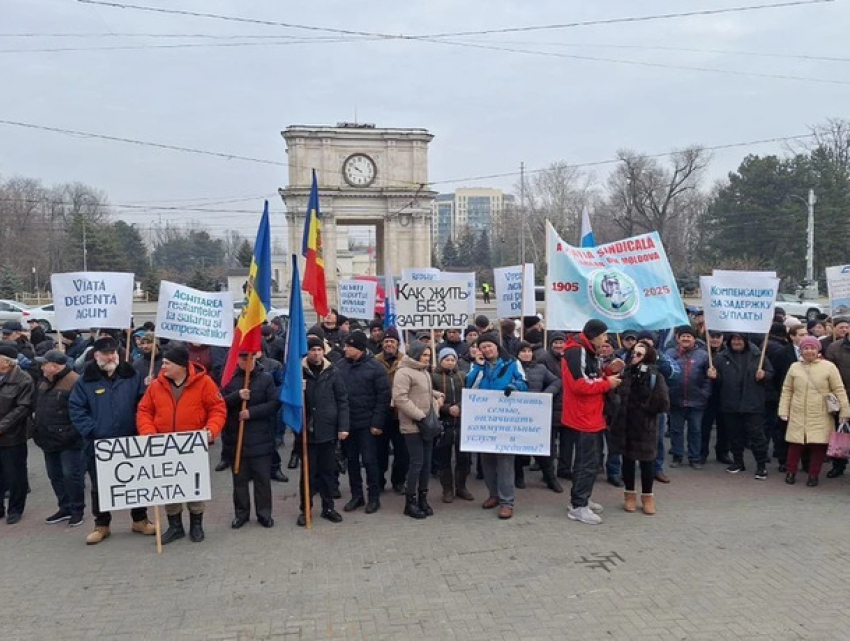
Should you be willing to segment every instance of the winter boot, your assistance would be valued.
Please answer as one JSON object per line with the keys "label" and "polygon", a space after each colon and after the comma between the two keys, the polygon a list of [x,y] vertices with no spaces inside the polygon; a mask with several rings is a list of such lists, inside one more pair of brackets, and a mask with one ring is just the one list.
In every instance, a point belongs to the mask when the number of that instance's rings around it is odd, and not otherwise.
{"label": "winter boot", "polygon": [[182,512],[175,515],[168,515],[167,517],[169,525],[168,529],[161,535],[161,543],[164,545],[172,542],[185,536],[185,532],[182,520]]}
{"label": "winter boot", "polygon": [[643,513],[647,515],[652,515],[656,514],[656,508],[654,498],[654,494],[651,493],[647,494],[641,494],[641,500]]}
{"label": "winter boot", "polygon": [[202,526],[203,520],[203,513],[198,514],[190,514],[190,522],[189,537],[192,542],[200,542],[204,540],[205,534]]}
{"label": "winter boot", "polygon": [[637,500],[635,491],[624,491],[624,510],[627,512],[635,512],[637,508]]}
{"label": "winter boot", "polygon": [[428,490],[419,491],[418,496],[418,505],[421,511],[427,516],[431,516],[435,513],[429,504],[428,504],[427,500],[427,496]]}
{"label": "winter boot", "polygon": [[420,509],[416,496],[411,494],[407,494],[406,497],[405,507],[403,513],[404,515],[409,516],[415,519],[422,519],[426,518],[426,514]]}
{"label": "winter boot", "polygon": [[439,473],[439,478],[442,488],[442,502],[447,503],[452,503],[454,499],[455,493],[453,483],[453,476],[451,470],[441,470]]}
{"label": "winter boot", "polygon": [[463,472],[457,471],[455,478],[455,484],[456,488],[455,492],[457,497],[469,501],[473,501],[474,497],[466,487],[466,482],[469,475],[468,471]]}

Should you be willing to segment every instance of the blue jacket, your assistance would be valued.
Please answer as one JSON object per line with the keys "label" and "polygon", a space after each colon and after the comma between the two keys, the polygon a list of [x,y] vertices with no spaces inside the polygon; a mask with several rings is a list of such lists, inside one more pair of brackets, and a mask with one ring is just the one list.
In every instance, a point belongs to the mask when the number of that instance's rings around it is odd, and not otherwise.
{"label": "blue jacket", "polygon": [[528,391],[524,370],[518,360],[508,357],[500,356],[493,365],[487,360],[481,365],[474,363],[466,377],[465,382],[466,387],[488,390],[504,390],[509,389],[517,391]]}
{"label": "blue jacket", "polygon": [[706,376],[709,365],[707,352],[698,346],[687,352],[681,352],[678,347],[667,350],[666,355],[675,362],[679,369],[680,376],[669,381],[669,396],[671,406],[685,408],[704,409],[708,403],[711,392],[711,380]]}
{"label": "blue jacket", "polygon": [[144,392],[143,378],[129,363],[121,363],[112,378],[107,378],[93,360],[85,366],[83,373],[72,390],[69,400],[69,411],[72,423],[81,436],[88,441],[96,439],[136,435],[136,408]]}

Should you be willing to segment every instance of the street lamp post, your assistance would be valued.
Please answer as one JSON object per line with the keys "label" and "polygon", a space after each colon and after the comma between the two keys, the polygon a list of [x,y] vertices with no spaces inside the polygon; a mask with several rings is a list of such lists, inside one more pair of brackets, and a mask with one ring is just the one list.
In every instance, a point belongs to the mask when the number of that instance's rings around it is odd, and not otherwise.
{"label": "street lamp post", "polygon": [[809,298],[813,299],[818,297],[818,288],[814,273],[814,207],[817,201],[815,194],[813,189],[808,189],[808,200],[793,194],[789,196],[804,203],[807,207],[807,227],[806,250],[806,268],[804,288],[804,298]]}

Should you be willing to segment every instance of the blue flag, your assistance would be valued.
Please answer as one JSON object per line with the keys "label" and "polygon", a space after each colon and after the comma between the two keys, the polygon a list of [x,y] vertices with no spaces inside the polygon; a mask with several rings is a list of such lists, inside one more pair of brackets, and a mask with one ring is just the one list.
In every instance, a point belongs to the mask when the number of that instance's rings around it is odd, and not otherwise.
{"label": "blue flag", "polygon": [[295,433],[301,434],[302,428],[302,415],[304,408],[302,362],[308,351],[304,313],[301,295],[300,280],[296,255],[292,255],[293,267],[289,309],[290,313],[290,319],[284,370],[283,383],[281,387],[280,399],[282,403],[282,419],[285,426],[290,428]]}

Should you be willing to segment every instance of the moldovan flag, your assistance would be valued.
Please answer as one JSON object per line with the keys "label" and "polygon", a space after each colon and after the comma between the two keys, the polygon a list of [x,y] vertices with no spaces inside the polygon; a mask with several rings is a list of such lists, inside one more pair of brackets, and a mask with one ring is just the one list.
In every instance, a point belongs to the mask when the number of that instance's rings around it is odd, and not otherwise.
{"label": "moldovan flag", "polygon": [[262,348],[261,326],[266,321],[271,305],[271,257],[268,201],[266,201],[258,230],[245,293],[245,303],[234,331],[234,337],[222,375],[221,386],[224,387],[231,379],[236,369],[240,352],[259,352]]}
{"label": "moldovan flag", "polygon": [[292,258],[293,265],[292,280],[290,291],[290,318],[287,347],[284,367],[283,382],[281,387],[280,398],[282,402],[282,419],[285,426],[290,428],[295,433],[300,434],[302,430],[303,394],[303,384],[302,361],[308,350],[305,321],[299,279],[297,256],[293,253]]}
{"label": "moldovan flag", "polygon": [[322,229],[316,173],[313,169],[312,176],[312,185],[310,193],[302,243],[302,254],[306,261],[302,290],[311,294],[314,309],[318,315],[323,317],[329,314],[323,255]]}

